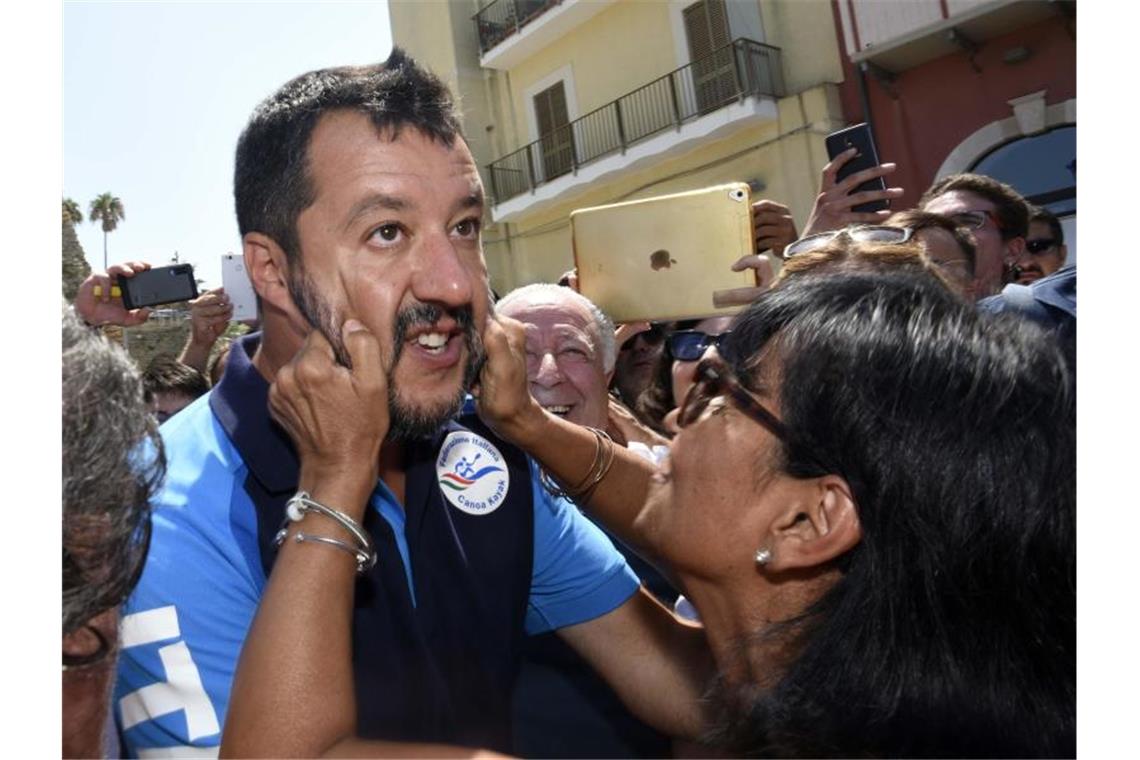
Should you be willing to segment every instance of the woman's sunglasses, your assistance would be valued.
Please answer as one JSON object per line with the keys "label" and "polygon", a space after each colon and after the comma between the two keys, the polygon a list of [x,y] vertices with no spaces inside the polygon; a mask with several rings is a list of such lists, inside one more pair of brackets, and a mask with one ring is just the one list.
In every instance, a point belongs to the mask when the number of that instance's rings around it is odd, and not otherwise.
{"label": "woman's sunglasses", "polygon": [[667,345],[670,355],[674,360],[683,361],[698,361],[709,346],[720,346],[722,342],[732,331],[727,331],[718,335],[712,335],[696,330],[681,330],[673,332],[669,337]]}

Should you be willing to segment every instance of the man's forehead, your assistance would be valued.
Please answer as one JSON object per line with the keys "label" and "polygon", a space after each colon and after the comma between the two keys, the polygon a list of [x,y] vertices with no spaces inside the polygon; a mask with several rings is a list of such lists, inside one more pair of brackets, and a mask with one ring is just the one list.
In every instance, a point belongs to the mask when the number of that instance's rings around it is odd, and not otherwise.
{"label": "man's forehead", "polygon": [[538,329],[538,321],[544,326],[559,329],[585,331],[592,333],[597,330],[591,314],[580,304],[570,299],[556,299],[545,297],[537,300],[528,298],[509,303],[503,311],[507,315],[527,325],[528,331]]}
{"label": "man's forehead", "polygon": [[996,206],[991,200],[967,190],[951,190],[927,202],[925,210],[937,213],[956,213],[969,210],[984,211],[995,210]]}

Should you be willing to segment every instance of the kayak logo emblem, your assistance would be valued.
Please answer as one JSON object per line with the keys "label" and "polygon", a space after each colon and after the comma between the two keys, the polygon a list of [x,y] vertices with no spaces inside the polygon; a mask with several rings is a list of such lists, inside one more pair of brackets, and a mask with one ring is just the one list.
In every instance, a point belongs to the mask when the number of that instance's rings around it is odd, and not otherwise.
{"label": "kayak logo emblem", "polygon": [[510,474],[505,461],[496,447],[484,438],[468,431],[456,431],[446,436],[436,464],[437,478],[441,492],[447,501],[460,510],[470,515],[484,515],[493,512],[503,503],[509,488]]}

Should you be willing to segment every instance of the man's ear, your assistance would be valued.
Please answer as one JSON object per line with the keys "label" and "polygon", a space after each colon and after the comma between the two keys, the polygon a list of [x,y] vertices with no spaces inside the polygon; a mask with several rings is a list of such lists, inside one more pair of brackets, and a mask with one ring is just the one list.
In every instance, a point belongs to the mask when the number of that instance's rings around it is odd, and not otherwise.
{"label": "man's ear", "polygon": [[862,536],[861,524],[850,488],[844,479],[836,475],[828,475],[803,483],[804,493],[772,525],[767,547],[772,553],[772,558],[766,567],[774,571],[820,566],[846,553],[860,541]]}
{"label": "man's ear", "polygon": [[1025,237],[1020,236],[1009,239],[1005,241],[1005,253],[1007,261],[1014,262],[1025,253],[1026,247],[1026,242]]}
{"label": "man's ear", "polygon": [[246,270],[255,291],[263,302],[286,312],[293,312],[293,302],[288,288],[289,276],[289,262],[283,249],[270,237],[262,233],[250,232],[243,236],[243,254]]}

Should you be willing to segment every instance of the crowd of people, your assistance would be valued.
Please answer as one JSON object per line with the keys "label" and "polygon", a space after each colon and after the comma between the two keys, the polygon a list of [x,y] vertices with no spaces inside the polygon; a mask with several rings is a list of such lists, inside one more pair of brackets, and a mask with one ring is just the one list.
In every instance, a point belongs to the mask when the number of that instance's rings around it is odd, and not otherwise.
{"label": "crowd of people", "polygon": [[109,286],[148,267],[132,261],[87,278],[64,318],[64,756],[399,756],[650,757],[673,756],[1072,756],[1076,754],[1075,279],[1058,220],[994,178],[964,173],[938,180],[912,209],[863,213],[856,205],[902,196],[902,188],[857,192],[860,183],[895,172],[891,163],[836,179],[850,152],[822,167],[820,192],[801,232],[786,205],[765,198],[753,204],[756,250],[737,264],[757,275],[736,316],[618,325],[577,290],[574,275],[493,297],[482,253],[483,188],[447,86],[397,49],[383,65],[315,70],[290,81],[256,108],[237,143],[234,190],[245,263],[258,299],[259,325],[208,364],[234,313],[223,290],[207,291],[191,304],[191,333],[183,352],[140,369],[91,327],[144,323],[147,310],[126,311]]}

